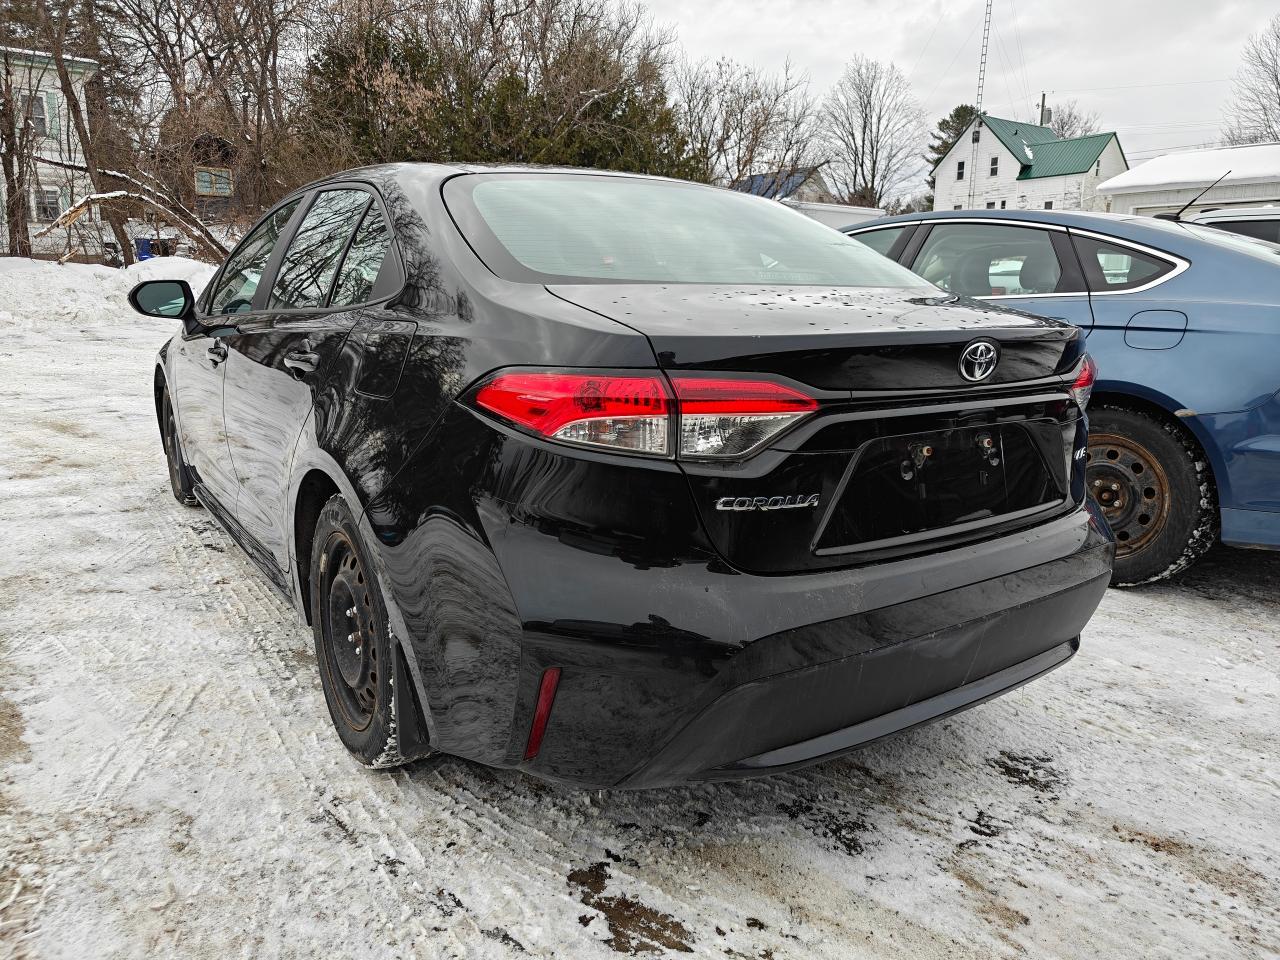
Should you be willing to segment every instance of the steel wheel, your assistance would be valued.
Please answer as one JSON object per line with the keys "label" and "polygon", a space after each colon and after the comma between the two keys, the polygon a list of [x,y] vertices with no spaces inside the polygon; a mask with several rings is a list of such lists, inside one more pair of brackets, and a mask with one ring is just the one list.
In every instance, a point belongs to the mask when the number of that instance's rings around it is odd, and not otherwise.
{"label": "steel wheel", "polygon": [[1128,438],[1110,434],[1090,435],[1086,457],[1086,474],[1089,491],[1102,509],[1116,537],[1117,557],[1122,558],[1141,550],[1157,537],[1167,522],[1172,502],[1169,480],[1163,466],[1140,444]]}
{"label": "steel wheel", "polygon": [[377,710],[378,676],[379,668],[376,638],[376,617],[371,588],[356,551],[344,532],[334,531],[325,543],[321,567],[319,606],[323,656],[335,696],[335,704],[345,723],[354,731],[363,731],[369,726]]}
{"label": "steel wheel", "polygon": [[171,399],[166,392],[163,398],[161,421],[162,440],[172,492],[179,503],[189,506],[198,506],[199,502],[194,494],[191,478],[183,460],[176,419]]}

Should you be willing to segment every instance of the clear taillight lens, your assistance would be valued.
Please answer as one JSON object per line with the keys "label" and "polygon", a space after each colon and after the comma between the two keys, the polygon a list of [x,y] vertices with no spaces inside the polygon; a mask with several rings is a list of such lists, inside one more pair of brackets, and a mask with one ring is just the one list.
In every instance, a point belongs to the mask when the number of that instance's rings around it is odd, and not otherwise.
{"label": "clear taillight lens", "polygon": [[1087,407],[1096,378],[1097,368],[1096,364],[1090,355],[1085,354],[1083,365],[1079,374],[1070,388],[1071,394],[1082,411]]}
{"label": "clear taillight lens", "polygon": [[660,375],[591,374],[536,372],[504,372],[481,387],[474,398],[477,405],[545,437],[571,443],[660,456],[668,455],[669,418],[674,406]]}
{"label": "clear taillight lens", "polygon": [[817,400],[790,387],[769,381],[695,377],[675,374],[672,378],[679,412],[679,453],[681,457],[704,458],[732,458],[746,455],[795,422],[817,408]]}
{"label": "clear taillight lens", "polygon": [[[815,399],[792,388],[772,381],[672,375],[673,397],[662,373],[541,371],[511,371],[498,374],[475,392],[475,405],[544,437],[567,443],[651,455],[696,458],[732,458],[745,456],[818,407]],[[677,450],[669,449],[674,419]]]}

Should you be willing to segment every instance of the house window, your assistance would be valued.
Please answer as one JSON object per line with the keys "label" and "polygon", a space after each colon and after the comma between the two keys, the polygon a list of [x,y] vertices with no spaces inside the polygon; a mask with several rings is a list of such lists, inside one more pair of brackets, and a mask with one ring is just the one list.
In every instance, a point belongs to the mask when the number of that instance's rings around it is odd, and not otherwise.
{"label": "house window", "polygon": [[953,206],[953,210],[960,210],[962,209],[962,205],[960,204],[956,204]]}
{"label": "house window", "polygon": [[1005,200],[1001,200],[999,205],[1001,210],[1006,209],[1006,202]]}
{"label": "house window", "polygon": [[197,196],[208,196],[223,197],[232,195],[233,184],[232,173],[230,168],[197,166],[195,170],[195,192]]}
{"label": "house window", "polygon": [[990,176],[998,176],[999,159],[998,156],[993,156],[990,161]]}
{"label": "house window", "polygon": [[42,138],[47,135],[47,123],[45,101],[41,94],[21,95],[20,102],[21,110],[29,125],[34,136]]}
{"label": "house window", "polygon": [[980,141],[980,128],[975,127],[972,134],[972,142],[976,144]]}
{"label": "house window", "polygon": [[1100,176],[1100,172],[1101,162],[1099,158],[1095,165],[1095,177]]}
{"label": "house window", "polygon": [[1044,205],[1044,209],[1048,210],[1052,210],[1054,207],[1054,202],[1051,200],[1045,201]]}
{"label": "house window", "polygon": [[57,219],[61,213],[60,193],[58,189],[53,187],[37,188],[33,193],[35,219],[40,222],[51,222]]}
{"label": "house window", "polygon": [[986,203],[986,209],[995,209],[997,204],[993,201]]}
{"label": "house window", "polygon": [[964,178],[965,161],[958,161],[957,168],[956,180],[961,182]]}

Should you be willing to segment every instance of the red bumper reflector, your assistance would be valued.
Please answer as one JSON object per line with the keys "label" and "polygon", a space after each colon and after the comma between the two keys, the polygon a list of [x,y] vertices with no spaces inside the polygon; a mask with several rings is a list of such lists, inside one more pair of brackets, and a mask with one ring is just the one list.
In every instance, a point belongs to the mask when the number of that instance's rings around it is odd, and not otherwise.
{"label": "red bumper reflector", "polygon": [[533,719],[524,755],[524,761],[534,759],[539,751],[553,704],[561,673],[559,666],[545,669],[542,675]]}

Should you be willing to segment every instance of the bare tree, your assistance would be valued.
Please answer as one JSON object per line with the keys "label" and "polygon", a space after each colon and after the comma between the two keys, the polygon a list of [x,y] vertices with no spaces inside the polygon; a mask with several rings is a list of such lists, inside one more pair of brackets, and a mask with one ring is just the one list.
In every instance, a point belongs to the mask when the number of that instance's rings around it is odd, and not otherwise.
{"label": "bare tree", "polygon": [[779,74],[770,74],[724,58],[683,65],[676,71],[674,88],[683,130],[702,166],[700,180],[735,187],[752,174],[765,173],[785,179],[800,168],[817,164],[823,160],[818,134],[817,105],[809,90],[807,77],[796,72],[788,61]]}
{"label": "bare tree", "polygon": [[1263,30],[1249,38],[1242,53],[1242,63],[1234,79],[1232,103],[1228,111],[1228,122],[1224,132],[1225,141],[1232,144],[1280,141],[1280,14],[1276,14]]}
{"label": "bare tree", "polygon": [[830,157],[826,178],[844,202],[878,207],[897,195],[920,175],[925,137],[923,114],[904,75],[892,64],[881,63],[859,54],[847,64],[844,74],[825,100],[822,115]]}
{"label": "bare tree", "polygon": [[1081,108],[1075,99],[1071,99],[1052,105],[1052,116],[1048,124],[1049,128],[1060,138],[1067,139],[1086,136],[1097,132],[1099,128],[1099,115],[1094,111],[1087,111]]}

